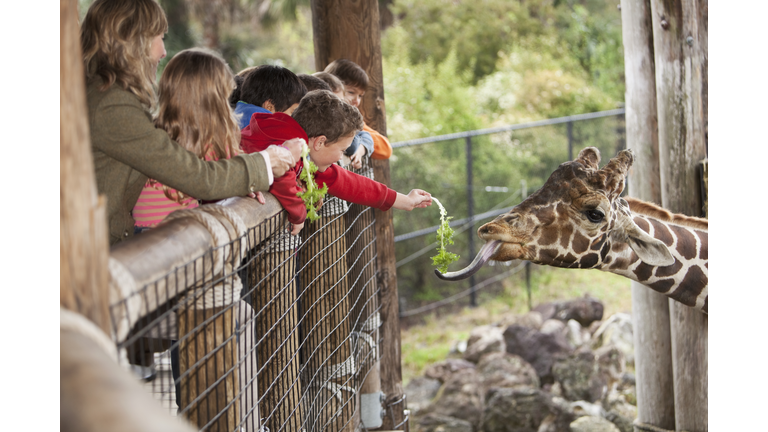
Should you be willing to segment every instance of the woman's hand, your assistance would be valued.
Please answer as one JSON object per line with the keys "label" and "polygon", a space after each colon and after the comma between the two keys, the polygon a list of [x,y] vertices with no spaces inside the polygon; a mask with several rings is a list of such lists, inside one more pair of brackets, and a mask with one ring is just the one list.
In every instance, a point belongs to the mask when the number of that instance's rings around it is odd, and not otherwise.
{"label": "woman's hand", "polygon": [[307,141],[301,138],[294,138],[283,142],[282,146],[289,150],[297,163],[300,159],[302,150]]}
{"label": "woman's hand", "polygon": [[257,200],[260,204],[264,205],[265,203],[265,199],[261,191],[259,191],[255,193],[249,193],[248,196]]}

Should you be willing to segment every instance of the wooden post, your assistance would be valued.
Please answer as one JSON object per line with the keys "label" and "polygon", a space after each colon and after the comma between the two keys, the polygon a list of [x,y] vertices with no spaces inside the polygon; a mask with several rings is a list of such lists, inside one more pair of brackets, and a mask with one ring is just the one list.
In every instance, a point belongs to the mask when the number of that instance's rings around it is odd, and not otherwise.
{"label": "wooden post", "polygon": [[[312,0],[313,26],[316,67],[321,70],[335,59],[346,58],[360,65],[368,74],[369,86],[363,99],[361,108],[366,124],[386,136],[386,122],[381,55],[378,3],[373,0]],[[394,236],[392,210],[384,212],[375,210],[375,219],[378,276],[377,280],[381,303],[380,313],[382,322],[381,333],[381,386],[386,398],[387,414],[381,429],[391,429],[404,423],[406,406],[402,382],[400,335],[397,284],[394,247]],[[391,184],[388,160],[372,160],[375,180],[387,185]],[[406,422],[402,428],[407,429]]]}
{"label": "wooden post", "polygon": [[302,387],[299,374],[300,365],[296,279],[296,269],[294,253],[294,245],[300,240],[290,237],[287,232],[277,238],[276,244],[267,245],[267,250],[255,258],[254,265],[248,270],[252,272],[251,281],[259,281],[259,285],[252,294],[254,308],[257,312],[256,321],[257,332],[260,342],[257,347],[251,347],[258,352],[260,374],[258,375],[260,402],[260,411],[266,420],[265,426],[272,431],[285,430],[301,430],[304,420],[304,414],[301,402]]}
{"label": "wooden post", "polygon": [[190,295],[180,302],[178,317],[179,349],[181,406],[179,412],[183,413],[190,422],[207,431],[228,432],[235,430],[240,423],[240,402],[236,399],[239,392],[238,368],[237,364],[238,352],[235,335],[235,308],[231,305],[213,305]]}
{"label": "wooden post", "polygon": [[342,202],[335,199],[327,199],[321,210],[322,218],[305,225],[306,240],[302,249],[302,261],[301,280],[303,285],[302,300],[303,315],[302,326],[304,330],[303,355],[307,376],[311,383],[309,387],[308,430],[354,431],[356,426],[352,420],[354,411],[353,382],[355,367],[351,349],[349,289],[347,282],[346,242],[344,231],[343,211],[336,211]]}
{"label": "wooden post", "polygon": [[[626,133],[627,147],[634,151],[635,157],[628,184],[630,195],[646,201],[661,204],[661,184],[659,170],[659,158],[655,76],[650,8],[648,0],[622,0],[621,5],[626,84]],[[635,347],[635,363],[638,422],[666,429],[675,429],[674,395],[672,371],[671,344],[668,301],[667,297],[633,280],[631,284],[632,300],[633,332]]]}
{"label": "wooden post", "polygon": [[95,323],[107,334],[111,334],[108,298],[108,268],[109,246],[107,236],[106,199],[97,195],[94,166],[90,146],[83,63],[80,44],[78,18],[78,3],[74,0],[61,0],[60,7],[60,218],[60,306],[80,313]]}
{"label": "wooden post", "polygon": [[[706,103],[707,49],[707,0],[677,2],[651,0],[656,77],[656,86],[659,133],[660,171],[662,190],[662,206],[673,212],[700,216],[702,207],[697,169],[697,164],[706,157]],[[708,317],[700,312],[670,300],[671,339],[675,400],[675,429],[693,432],[706,431],[708,427]]]}

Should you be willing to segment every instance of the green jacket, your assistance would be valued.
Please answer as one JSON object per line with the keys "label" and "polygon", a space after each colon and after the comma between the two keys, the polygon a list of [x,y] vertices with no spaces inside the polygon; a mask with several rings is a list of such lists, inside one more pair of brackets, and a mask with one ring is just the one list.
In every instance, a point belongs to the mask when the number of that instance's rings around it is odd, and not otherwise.
{"label": "green jacket", "polygon": [[150,114],[144,109],[136,96],[114,84],[106,91],[98,91],[101,79],[96,79],[87,86],[87,104],[92,148],[98,193],[106,195],[110,245],[133,236],[134,222],[131,212],[148,177],[155,179],[162,183],[198,199],[213,200],[246,195],[250,192],[267,191],[269,187],[267,167],[264,158],[258,153],[248,154],[214,162],[204,161],[169,138],[165,131],[154,127]]}

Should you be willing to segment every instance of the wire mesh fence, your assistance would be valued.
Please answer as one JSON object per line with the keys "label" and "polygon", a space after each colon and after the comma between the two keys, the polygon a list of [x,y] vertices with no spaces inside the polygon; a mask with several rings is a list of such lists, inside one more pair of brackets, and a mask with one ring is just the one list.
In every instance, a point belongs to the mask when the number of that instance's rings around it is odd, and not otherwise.
{"label": "wire mesh fence", "polygon": [[[320,210],[321,219],[307,224],[298,236],[290,236],[284,212],[279,212],[246,229],[234,222],[218,229],[243,233],[228,237],[207,225],[216,245],[200,255],[194,256],[145,285],[112,302],[111,313],[121,360],[145,381],[146,388],[172,414],[184,418],[204,431],[291,431],[358,430],[381,425],[379,366],[379,302],[376,282],[374,212],[369,208],[328,197]],[[173,248],[175,231],[168,227],[158,228],[155,237],[164,236],[157,246],[144,252],[162,262],[162,248]],[[203,222],[208,218],[200,215],[222,210],[215,205],[207,205],[174,218],[194,217]],[[358,173],[372,177],[372,169],[366,165]]]}

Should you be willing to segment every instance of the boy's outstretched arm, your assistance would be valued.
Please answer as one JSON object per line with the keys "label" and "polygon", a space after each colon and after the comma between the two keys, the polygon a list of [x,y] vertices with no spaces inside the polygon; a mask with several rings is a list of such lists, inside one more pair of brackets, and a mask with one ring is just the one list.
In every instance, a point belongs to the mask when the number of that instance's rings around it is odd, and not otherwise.
{"label": "boy's outstretched arm", "polygon": [[432,204],[432,197],[428,192],[418,189],[414,189],[407,195],[403,195],[402,193],[398,193],[395,201],[392,207],[396,209],[410,211],[416,208],[424,208]]}

